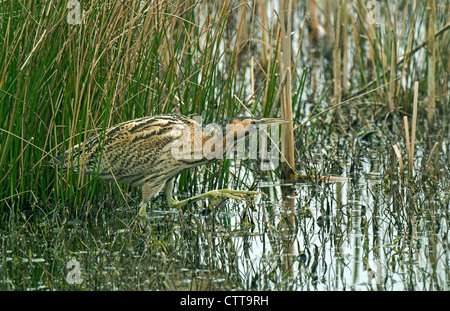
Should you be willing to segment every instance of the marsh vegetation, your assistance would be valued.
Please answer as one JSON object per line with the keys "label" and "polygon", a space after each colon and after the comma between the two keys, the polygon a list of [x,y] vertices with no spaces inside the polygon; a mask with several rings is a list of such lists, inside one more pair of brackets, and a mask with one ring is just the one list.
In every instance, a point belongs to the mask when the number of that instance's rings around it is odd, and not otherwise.
{"label": "marsh vegetation", "polygon": [[[189,0],[161,1],[74,0],[68,1],[0,1],[0,290],[434,290],[448,290],[450,278],[449,227],[450,178],[449,75],[450,4],[448,0],[382,1],[270,1],[201,1]],[[119,183],[107,183],[88,175],[65,174],[52,166],[52,158],[114,124],[144,116],[171,113],[201,117],[205,124],[241,115],[276,118],[290,112],[294,121],[292,143],[286,148],[288,161],[295,160],[288,175],[281,166],[269,171],[261,169],[262,161],[227,159],[183,172],[176,181],[174,194],[178,199],[219,188],[259,190],[265,194],[251,200],[195,203],[182,210],[168,209],[160,196],[153,199],[146,221],[137,219],[140,191]],[[330,175],[345,179],[326,180]]]}

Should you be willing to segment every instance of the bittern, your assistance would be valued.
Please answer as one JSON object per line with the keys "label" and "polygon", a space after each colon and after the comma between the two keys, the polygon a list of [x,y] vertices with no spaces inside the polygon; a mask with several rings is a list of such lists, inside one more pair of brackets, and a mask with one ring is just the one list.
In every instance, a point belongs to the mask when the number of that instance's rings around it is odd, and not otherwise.
{"label": "bittern", "polygon": [[177,201],[172,198],[172,193],[175,179],[184,170],[215,161],[221,158],[234,147],[236,143],[255,131],[260,124],[280,124],[292,122],[288,120],[269,118],[240,117],[221,121],[212,127],[202,127],[198,122],[185,116],[177,115],[159,115],[150,117],[145,117],[121,123],[107,129],[103,132],[81,144],[76,145],[57,158],[59,165],[66,169],[70,168],[75,172],[96,173],[100,179],[121,182],[134,186],[142,186],[142,200],[139,211],[139,216],[145,216],[147,204],[152,197],[163,190],[169,206],[181,208],[191,202],[207,198],[225,197],[235,199],[241,199],[246,195],[253,195],[259,192],[223,189],[211,191],[182,201]]}

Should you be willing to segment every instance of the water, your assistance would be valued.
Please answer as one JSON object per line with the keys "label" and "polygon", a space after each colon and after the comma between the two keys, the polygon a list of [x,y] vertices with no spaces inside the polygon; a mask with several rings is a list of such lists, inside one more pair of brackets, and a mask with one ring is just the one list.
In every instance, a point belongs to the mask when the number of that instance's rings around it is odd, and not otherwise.
{"label": "water", "polygon": [[[138,192],[131,192],[127,205],[113,199],[104,202],[95,198],[75,216],[62,209],[47,214],[42,208],[22,215],[11,213],[8,227],[1,230],[0,289],[5,290],[294,290],[449,290],[449,246],[448,242],[449,200],[448,171],[443,169],[441,179],[433,182],[433,178],[421,181],[422,169],[416,169],[416,181],[402,183],[397,170],[392,176],[388,171],[397,167],[397,162],[389,160],[389,134],[376,130],[367,141],[360,140],[358,135],[350,133],[349,137],[339,138],[329,135],[327,126],[317,126],[315,140],[298,160],[298,173],[348,176],[348,181],[323,183],[312,180],[295,184],[294,209],[285,208],[281,202],[281,187],[287,185],[265,171],[262,181],[253,180],[248,170],[259,166],[251,161],[250,168],[235,166],[232,176],[239,176],[247,184],[258,183],[258,189],[268,195],[240,202],[226,200],[207,213],[210,201],[189,207],[185,210],[168,210],[160,197],[155,198],[145,221],[137,219]],[[419,145],[417,149],[417,161],[423,157],[424,149]],[[233,178],[229,182],[229,189],[239,188]],[[69,261],[76,261],[78,265],[68,267]]]}
{"label": "water", "polygon": [[[3,273],[6,266],[9,272],[0,282],[2,289],[51,290],[90,289],[103,290],[176,290],[185,289],[212,290],[448,290],[449,257],[448,246],[448,220],[446,212],[438,212],[428,217],[415,217],[408,226],[403,212],[395,210],[392,200],[386,194],[383,180],[367,174],[366,178],[355,181],[316,184],[310,183],[296,184],[295,211],[286,211],[280,202],[270,198],[258,198],[253,202],[236,202],[228,201],[205,216],[201,208],[192,208],[185,211],[165,210],[157,198],[146,222],[137,220],[133,210],[104,208],[96,216],[93,212],[84,219],[41,219],[39,224],[37,215],[24,222],[20,232],[3,232],[2,241],[6,256],[2,259]],[[71,259],[79,263],[79,271],[66,265]],[[280,186],[266,183],[265,187],[271,187],[274,193],[279,193]],[[75,273],[79,273],[78,283],[68,281]]]}
{"label": "water", "polygon": [[[130,195],[129,207],[117,201],[92,201],[75,216],[63,209],[49,213],[38,207],[22,215],[11,213],[8,225],[0,230],[0,290],[292,290],[449,290],[449,246],[448,242],[449,202],[448,167],[441,168],[441,179],[425,178],[420,165],[416,165],[415,182],[400,182],[397,160],[391,157],[392,142],[397,143],[403,133],[386,131],[387,126],[380,125],[386,114],[359,107],[348,110],[346,129],[338,133],[332,122],[322,120],[296,137],[296,143],[307,150],[296,159],[298,172],[310,175],[331,175],[348,176],[347,182],[321,183],[313,181],[295,184],[294,209],[286,208],[281,202],[281,187],[285,184],[273,176],[258,182],[259,189],[268,195],[239,203],[228,199],[210,212],[204,212],[209,203],[191,206],[184,210],[168,210],[160,198],[154,199],[146,220],[137,219],[138,194]],[[310,85],[316,85],[316,89],[307,88],[303,94],[299,122],[306,120],[332,79],[326,76],[332,65],[327,59],[310,60],[308,44],[303,44],[298,67],[311,66]],[[427,154],[424,141],[438,139],[418,132],[417,163],[423,162]],[[233,172],[248,184],[255,182],[245,168]],[[448,137],[442,140],[442,150],[448,154]],[[294,35],[293,50],[298,50],[298,30]],[[250,77],[249,68],[242,65],[246,80]],[[300,25],[303,19],[298,14],[294,16],[296,25]],[[320,110],[326,108],[325,102],[333,102],[327,95]],[[247,96],[253,96],[251,89],[246,89]],[[268,13],[277,8],[268,5]],[[231,180],[228,188],[237,188]],[[418,129],[428,128],[420,123]],[[371,134],[364,137],[360,131]]]}

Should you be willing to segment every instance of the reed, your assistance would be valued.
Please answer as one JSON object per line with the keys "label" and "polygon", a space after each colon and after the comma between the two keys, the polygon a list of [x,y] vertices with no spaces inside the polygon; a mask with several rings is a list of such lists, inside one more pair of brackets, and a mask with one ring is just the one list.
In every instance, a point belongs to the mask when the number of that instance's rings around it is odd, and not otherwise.
{"label": "reed", "polygon": [[[410,161],[411,157],[410,158],[411,151],[411,147],[409,129],[408,118],[409,117],[405,116],[403,118],[403,123],[405,134],[405,140],[407,155],[407,163],[411,162]],[[408,167],[410,167],[409,164],[408,165]],[[410,172],[409,169],[408,171]]]}
{"label": "reed", "polygon": [[[438,156],[439,152],[439,145],[441,145],[437,142],[436,141],[431,150],[426,162],[423,174],[423,176],[425,176],[427,175],[429,171],[433,171],[433,168],[431,164],[432,160],[435,155]],[[424,179],[423,177],[422,180]]]}
{"label": "reed", "polygon": [[341,79],[342,96],[344,97],[348,96],[349,72],[350,69],[349,62],[348,44],[349,38],[348,34],[349,24],[349,9],[350,1],[344,0],[341,4],[340,18],[341,24],[339,43],[342,49],[341,53],[341,67],[342,81]]}
{"label": "reed", "polygon": [[[410,181],[414,179],[413,171],[414,165],[414,153],[416,138],[417,116],[418,91],[418,83],[417,80],[414,84],[414,91],[413,89],[414,96],[413,109],[412,124],[411,133],[410,135],[408,117],[406,116],[403,117],[403,125],[404,129],[405,141],[407,156],[408,170]],[[393,145],[394,150],[396,155],[398,159],[401,172],[402,182],[404,179],[403,166],[403,162],[401,158],[401,154],[397,146]]]}
{"label": "reed", "polygon": [[[291,38],[292,26],[292,2],[289,0],[281,0],[280,6],[282,11],[279,15],[280,16],[281,38],[280,75],[286,83],[278,89],[282,90],[281,97],[281,118],[291,120],[293,119],[292,108],[292,96],[291,92],[292,88],[292,77],[291,56],[292,42]],[[294,124],[290,123],[282,126],[282,146],[281,151],[287,161],[282,163],[282,177],[286,180],[295,180],[294,144],[293,125]]]}
{"label": "reed", "polygon": [[[40,3],[31,1],[25,7],[15,2],[2,3],[2,30],[4,39],[0,61],[2,69],[1,94],[0,170],[2,174],[0,211],[6,208],[23,209],[37,203],[52,206],[57,202],[65,202],[70,206],[78,206],[101,193],[111,193],[112,188],[118,188],[118,199],[123,198],[123,185],[100,183],[83,175],[61,175],[50,167],[51,157],[59,154],[70,147],[95,135],[102,129],[123,121],[143,116],[164,113],[178,113],[202,116],[205,123],[237,115],[240,106],[233,103],[233,93],[245,97],[244,86],[237,83],[236,50],[223,44],[231,1],[214,4],[214,20],[208,13],[208,4],[199,5],[193,1],[176,1],[172,3],[131,1],[126,5],[117,0],[81,2],[79,23],[69,23],[67,19],[77,7],[67,7],[66,1]],[[195,189],[199,179],[181,176],[179,186],[182,190]],[[230,33],[230,42],[239,35],[234,26],[235,31]],[[228,173],[223,170],[219,177],[225,180]],[[222,69],[216,65],[222,61],[228,65]],[[222,103],[217,108],[213,103]]]}
{"label": "reed", "polygon": [[[345,10],[343,7],[343,1],[341,0],[337,2],[334,14],[334,37],[333,60],[333,66],[334,88],[334,105],[338,105],[341,100],[341,91],[342,87],[341,70],[342,63],[341,54],[341,48],[342,44],[341,35],[342,30],[341,21],[342,16],[341,12]],[[338,106],[334,112],[335,116],[339,115],[340,110]]]}
{"label": "reed", "polygon": [[[423,66],[420,51],[427,47],[426,78],[429,120],[433,111],[445,108],[446,74],[441,82],[435,79],[447,68],[440,65],[445,59],[450,25],[434,1],[427,1],[429,10],[423,10],[423,2],[406,3],[405,8],[381,6],[380,25],[367,23],[368,9],[364,1],[351,2],[311,1],[308,6],[281,0],[280,22],[283,27],[278,28],[276,16],[268,16],[269,1],[262,0],[249,4],[230,0],[219,2],[198,2],[190,0],[179,0],[171,2],[129,1],[126,5],[116,0],[93,0],[79,3],[80,7],[67,7],[67,1],[40,2],[30,1],[23,5],[13,1],[1,1],[0,104],[0,196],[0,209],[27,209],[39,204],[53,209],[59,203],[74,207],[87,202],[99,194],[115,193],[118,200],[124,200],[125,186],[100,182],[83,175],[62,175],[50,167],[51,157],[117,123],[142,116],[163,113],[177,113],[202,116],[205,123],[237,115],[244,110],[235,98],[240,99],[252,114],[264,116],[284,116],[298,120],[312,119],[304,113],[304,100],[309,91],[309,75],[318,77],[308,62],[308,46],[304,44],[303,32],[308,31],[308,38],[314,45],[323,38],[324,50],[331,49],[334,54],[333,70],[334,86],[334,109],[346,102],[342,97],[348,92],[363,100],[386,103],[389,110],[403,107],[408,113],[411,100],[408,90]],[[231,176],[227,169],[231,163],[227,160],[204,169],[181,174],[178,185],[182,192],[223,185],[232,180],[243,186],[240,180]],[[290,138],[285,154],[290,170],[294,171],[293,146],[299,135]],[[318,99],[313,102],[313,110],[330,111],[320,106],[328,101],[327,82]],[[300,23],[293,26],[293,12],[309,8],[312,18],[310,31],[305,25],[311,19],[308,14],[296,13]],[[412,129],[408,164],[411,172],[413,165],[415,137]],[[426,38],[419,37],[417,28],[426,25]],[[400,71],[403,80],[390,84]],[[306,132],[313,136],[314,125]],[[413,23],[405,23],[408,13]],[[374,84],[376,92],[366,92]],[[301,36],[290,36],[293,30]],[[299,49],[292,53],[295,43]],[[421,110],[417,106],[415,116]]]}
{"label": "reed", "polygon": [[437,50],[435,37],[436,11],[436,2],[433,0],[427,0],[427,14],[428,18],[427,33],[428,44],[427,45],[427,83],[428,105],[428,111],[427,115],[430,126],[432,126],[436,107],[435,101],[436,93],[436,80],[435,76],[436,56],[436,52]]}
{"label": "reed", "polygon": [[[394,36],[394,40],[392,40],[391,47],[392,45],[391,52],[391,61],[390,76],[389,81],[395,81],[396,68],[396,46],[395,33]],[[393,111],[395,109],[395,105],[394,101],[395,95],[395,82],[389,87],[388,100],[389,111]],[[393,24],[396,25],[396,23]],[[395,30],[395,25],[394,28]]]}
{"label": "reed", "polygon": [[401,177],[401,181],[403,182],[405,181],[404,174],[404,167],[403,163],[402,156],[397,145],[393,145],[393,148],[396,156],[399,162],[399,169]]}
{"label": "reed", "polygon": [[414,153],[416,137],[417,114],[418,96],[418,94],[419,84],[417,80],[414,84],[414,96],[413,107],[412,124],[411,133],[410,138],[411,136],[411,141],[409,157],[409,170],[411,178],[413,178],[413,176],[414,170],[413,172],[414,164]]}

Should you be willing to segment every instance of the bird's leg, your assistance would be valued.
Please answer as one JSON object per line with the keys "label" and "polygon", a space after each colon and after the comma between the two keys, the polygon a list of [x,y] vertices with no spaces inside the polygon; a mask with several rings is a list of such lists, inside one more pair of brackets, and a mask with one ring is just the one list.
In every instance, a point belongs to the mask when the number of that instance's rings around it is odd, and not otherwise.
{"label": "bird's leg", "polygon": [[261,192],[254,191],[234,190],[223,189],[219,190],[214,190],[180,201],[175,200],[172,196],[174,184],[174,177],[166,183],[163,189],[167,205],[172,208],[182,208],[190,203],[194,202],[208,198],[212,198],[214,201],[218,198],[229,198],[241,201],[246,195],[253,196],[251,195],[261,194]]}
{"label": "bird's leg", "polygon": [[219,190],[213,190],[181,201],[177,201],[172,199],[170,203],[169,203],[171,207],[182,208],[190,203],[209,198],[215,199],[220,198],[229,198],[241,201],[246,195],[253,196],[251,195],[263,194],[257,191],[233,190],[225,189],[221,189]]}
{"label": "bird's leg", "polygon": [[173,199],[172,195],[174,186],[174,182],[175,178],[173,178],[168,181],[167,182],[164,187],[164,193],[167,205],[170,207],[177,204],[178,202],[177,200]]}
{"label": "bird's leg", "polygon": [[147,204],[155,193],[159,192],[160,190],[164,185],[164,184],[156,186],[157,187],[150,185],[152,184],[144,184],[142,188],[142,201],[140,205],[139,206],[139,210],[138,215],[141,217],[146,217],[146,214]]}
{"label": "bird's leg", "polygon": [[146,213],[147,213],[146,211],[148,203],[143,201],[142,201],[140,205],[139,204],[139,209],[138,216],[141,217],[146,217]]}

